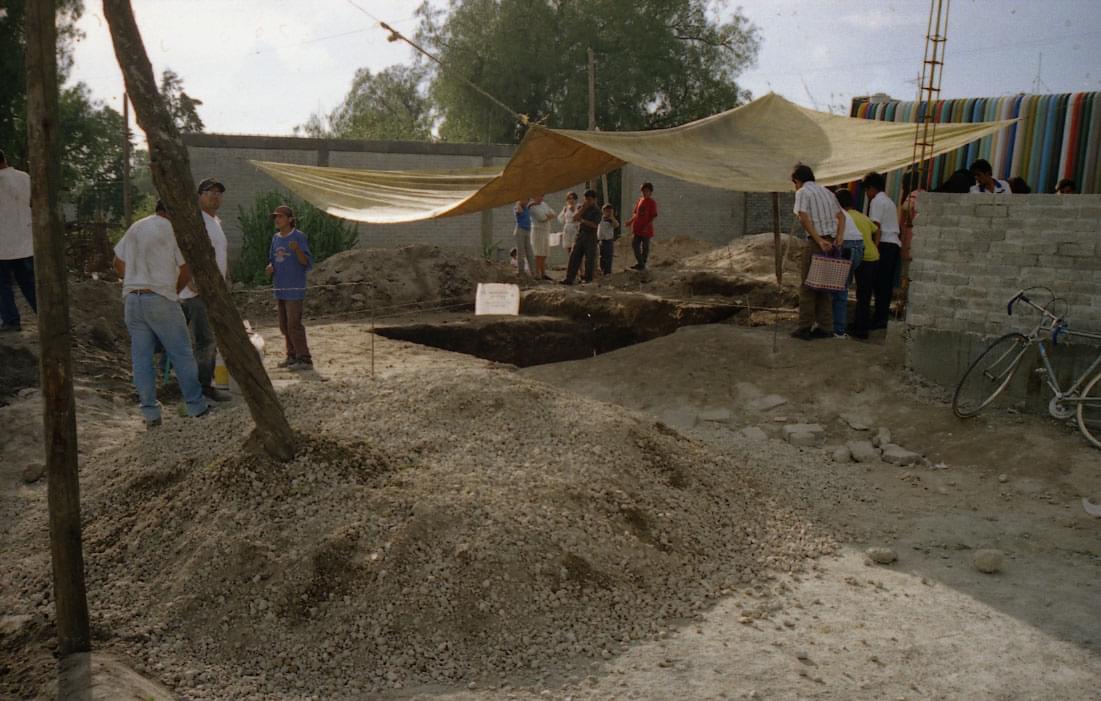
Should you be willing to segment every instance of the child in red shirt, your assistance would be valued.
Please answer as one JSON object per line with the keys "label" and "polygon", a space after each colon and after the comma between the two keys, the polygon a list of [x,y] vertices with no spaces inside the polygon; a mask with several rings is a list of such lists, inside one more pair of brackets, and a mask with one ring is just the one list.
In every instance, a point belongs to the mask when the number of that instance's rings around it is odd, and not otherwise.
{"label": "child in red shirt", "polygon": [[635,205],[632,215],[626,223],[631,229],[633,236],[632,246],[637,263],[630,268],[639,271],[645,270],[647,259],[649,255],[651,240],[654,236],[653,221],[658,215],[656,201],[652,198],[653,186],[651,182],[644,182],[640,188],[641,196]]}

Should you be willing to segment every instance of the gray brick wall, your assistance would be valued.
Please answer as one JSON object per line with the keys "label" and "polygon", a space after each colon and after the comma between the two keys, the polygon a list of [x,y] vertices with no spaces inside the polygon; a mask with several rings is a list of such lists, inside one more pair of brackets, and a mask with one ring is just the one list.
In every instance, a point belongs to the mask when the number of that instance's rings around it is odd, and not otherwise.
{"label": "gray brick wall", "polygon": [[[1026,330],[1034,326],[1038,317],[1024,309],[1007,317],[1006,302],[1022,287],[1045,286],[1067,301],[1056,313],[1065,315],[1072,327],[1101,332],[1101,195],[971,195],[922,194],[915,229],[907,321],[909,342],[906,362],[918,372],[951,387],[990,338],[1014,330]],[[1070,358],[1069,367],[1082,368],[1083,359],[1091,354],[1084,346],[1078,351],[1059,351]],[[1042,394],[1037,385],[1030,388],[1030,401]]]}
{"label": "gray brick wall", "polygon": [[928,194],[922,196],[915,228],[908,325],[916,327],[989,335],[1001,332],[1007,325],[1005,302],[1021,288],[1037,285],[1049,287],[1070,305],[1068,317],[1076,324],[1101,330],[1101,196],[1015,195],[999,196]]}

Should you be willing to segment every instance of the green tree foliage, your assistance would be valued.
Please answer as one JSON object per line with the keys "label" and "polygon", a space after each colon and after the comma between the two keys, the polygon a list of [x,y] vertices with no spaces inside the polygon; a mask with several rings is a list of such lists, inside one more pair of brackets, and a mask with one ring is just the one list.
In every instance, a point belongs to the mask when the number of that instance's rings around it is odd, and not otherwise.
{"label": "green tree foliage", "polygon": [[449,0],[447,8],[437,9],[427,1],[421,5],[418,38],[445,66],[432,68],[431,95],[442,118],[438,132],[444,140],[514,143],[523,131],[504,111],[473,91],[459,76],[464,76],[517,111],[557,128],[588,128],[587,48],[592,48],[596,58],[596,122],[605,131],[669,127],[737,106],[751,97],[735,83],[739,73],[754,63],[760,45],[755,27],[737,10],[718,20],[720,5],[710,0]]}
{"label": "green tree foliage", "polygon": [[425,85],[426,70],[418,66],[393,65],[375,74],[363,67],[357,71],[350,90],[338,107],[326,117],[314,113],[305,124],[295,130],[308,136],[388,140],[427,140],[431,138],[432,112]]}
{"label": "green tree foliage", "polygon": [[183,81],[171,68],[163,71],[159,90],[169,112],[172,116],[177,128],[182,134],[191,133],[201,133],[204,129],[204,125],[197,112],[197,107],[203,104],[201,100],[191,97],[183,88]]}
{"label": "green tree foliage", "polygon": [[[26,37],[24,29],[25,9],[25,0],[6,0],[0,3],[0,150],[4,150],[12,165],[25,167],[26,143],[26,66],[24,56]],[[75,24],[83,12],[83,0],[60,0],[57,4],[58,20],[58,67],[60,81],[64,81],[72,67],[72,45],[81,35]]]}
{"label": "green tree foliage", "polygon": [[76,206],[78,219],[84,221],[106,221],[121,218],[123,211],[123,122],[121,114],[97,101],[93,100],[86,85],[78,83],[72,87],[64,89],[60,94],[61,137],[64,145],[62,167],[62,174],[66,199]]}
{"label": "green tree foliage", "polygon": [[325,213],[312,205],[296,198],[274,190],[256,195],[253,207],[249,210],[239,206],[238,219],[242,233],[242,246],[233,268],[233,279],[249,285],[265,285],[269,279],[265,273],[271,241],[276,230],[270,215],[280,204],[286,204],[294,210],[297,218],[297,228],[306,234],[316,264],[332,255],[355,247],[358,241],[358,232],[354,225]]}

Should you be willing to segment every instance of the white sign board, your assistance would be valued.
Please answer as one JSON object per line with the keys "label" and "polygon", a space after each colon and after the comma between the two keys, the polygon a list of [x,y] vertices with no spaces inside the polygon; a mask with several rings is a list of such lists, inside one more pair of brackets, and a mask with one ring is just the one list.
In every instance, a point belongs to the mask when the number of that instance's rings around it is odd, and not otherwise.
{"label": "white sign board", "polygon": [[549,247],[562,247],[563,232],[558,232],[549,234]]}
{"label": "white sign board", "polygon": [[475,315],[518,315],[520,304],[520,290],[518,285],[514,284],[488,283],[479,283],[477,287],[475,310]]}

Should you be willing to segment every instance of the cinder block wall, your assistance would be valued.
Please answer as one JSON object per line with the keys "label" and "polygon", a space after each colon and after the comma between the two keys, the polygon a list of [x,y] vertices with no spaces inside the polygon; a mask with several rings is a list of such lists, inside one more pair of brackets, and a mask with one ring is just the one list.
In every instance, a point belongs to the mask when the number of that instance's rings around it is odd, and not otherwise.
{"label": "cinder block wall", "polygon": [[[1022,288],[1044,285],[1066,300],[1055,312],[1066,317],[1072,327],[1101,332],[1101,195],[956,195],[922,194],[915,229],[907,321],[906,363],[919,374],[952,388],[972,361],[991,339],[1011,331],[1022,331],[1034,326],[1038,316],[1022,309],[1007,317],[1006,302]],[[1067,378],[1097,352],[1083,343],[1056,349],[1055,362]],[[1048,400],[1035,375],[1018,373],[1019,382],[1011,391],[1041,406]]]}

